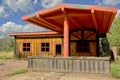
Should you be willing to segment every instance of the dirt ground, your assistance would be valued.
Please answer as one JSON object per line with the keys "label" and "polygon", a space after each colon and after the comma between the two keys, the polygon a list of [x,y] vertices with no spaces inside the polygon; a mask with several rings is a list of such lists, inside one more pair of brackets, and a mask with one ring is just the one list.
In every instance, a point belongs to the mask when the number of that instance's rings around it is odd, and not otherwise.
{"label": "dirt ground", "polygon": [[25,68],[27,68],[27,61],[25,60],[17,60],[11,59],[13,60],[8,60],[6,61],[1,64],[0,65],[0,80],[115,80],[117,79],[113,79],[110,75],[96,74],[80,73],[63,73],[47,72],[34,72],[30,71],[26,73],[13,76],[8,76],[7,74],[11,72]]}
{"label": "dirt ground", "polygon": [[25,60],[20,60],[10,59],[12,60],[8,60],[4,61],[0,60],[0,80],[1,80],[1,77],[3,77],[12,72],[18,70],[25,68],[27,68],[27,61]]}

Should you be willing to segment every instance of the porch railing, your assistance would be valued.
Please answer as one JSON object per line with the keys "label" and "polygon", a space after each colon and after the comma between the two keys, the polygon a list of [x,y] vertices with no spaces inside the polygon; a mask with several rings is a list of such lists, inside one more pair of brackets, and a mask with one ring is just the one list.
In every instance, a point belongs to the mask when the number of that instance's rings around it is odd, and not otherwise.
{"label": "porch railing", "polygon": [[29,56],[28,59],[28,68],[32,70],[39,71],[47,71],[62,72],[81,72],[96,73],[109,74],[109,62],[110,58],[108,57],[67,57],[69,58],[61,57],[51,57],[35,56]]}

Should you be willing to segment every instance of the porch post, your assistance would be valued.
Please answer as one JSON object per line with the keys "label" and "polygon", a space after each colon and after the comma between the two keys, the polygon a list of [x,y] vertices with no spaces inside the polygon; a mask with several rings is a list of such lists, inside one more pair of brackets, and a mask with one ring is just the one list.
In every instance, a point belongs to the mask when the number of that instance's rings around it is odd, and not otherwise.
{"label": "porch post", "polygon": [[97,31],[96,36],[96,48],[97,52],[96,50],[97,54],[97,58],[98,57],[100,56],[99,49],[99,33]]}
{"label": "porch post", "polygon": [[69,28],[68,19],[66,15],[64,18],[64,57],[68,57],[69,55]]}

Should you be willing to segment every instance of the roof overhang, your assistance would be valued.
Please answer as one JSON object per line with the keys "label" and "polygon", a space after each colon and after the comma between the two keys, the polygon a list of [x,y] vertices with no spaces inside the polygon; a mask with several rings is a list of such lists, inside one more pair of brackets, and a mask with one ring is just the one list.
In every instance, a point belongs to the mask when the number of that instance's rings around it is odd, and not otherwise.
{"label": "roof overhang", "polygon": [[82,30],[86,30],[95,31],[101,34],[106,33],[108,32],[111,25],[113,21],[117,11],[117,9],[112,7],[106,7],[90,5],[86,5],[72,4],[63,4],[50,8],[42,10],[39,11],[28,15],[23,16],[22,19],[23,20],[34,24],[48,29],[62,33],[63,33],[64,27],[63,25],[64,21],[64,17],[66,16],[68,17],[69,25],[69,29],[70,31],[78,29]]}
{"label": "roof overhang", "polygon": [[18,33],[13,33],[8,35],[11,36],[35,36],[48,35],[62,35],[57,32],[20,32]]}

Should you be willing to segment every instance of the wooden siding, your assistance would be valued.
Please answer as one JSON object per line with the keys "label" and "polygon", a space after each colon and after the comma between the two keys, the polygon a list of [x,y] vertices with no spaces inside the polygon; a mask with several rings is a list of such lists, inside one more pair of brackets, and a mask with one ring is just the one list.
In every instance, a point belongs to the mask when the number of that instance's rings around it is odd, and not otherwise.
{"label": "wooden siding", "polygon": [[70,45],[70,56],[96,56],[96,42],[89,42],[89,46],[88,49],[89,47],[89,52],[79,52],[79,54],[76,50],[76,45],[77,43],[75,42],[71,42]]}
{"label": "wooden siding", "polygon": [[68,58],[60,57],[47,57],[35,56],[31,56],[29,57],[28,58],[28,68],[35,71],[47,71],[62,72],[81,72],[96,73],[109,74],[109,62],[110,58],[108,57],[66,57]]}
{"label": "wooden siding", "polygon": [[[49,35],[45,36],[41,36],[43,37],[37,36],[16,36],[15,39],[16,45],[15,50],[15,54],[17,58],[23,58],[21,57],[27,58],[29,56],[56,56],[56,51],[55,53],[56,49],[56,44],[60,44],[61,46],[61,57],[63,54],[63,46],[64,48],[63,41],[63,37],[61,36],[54,36],[56,35],[52,36],[48,36]],[[68,55],[73,56],[97,56],[96,53],[96,44],[95,40],[94,42],[90,42],[89,40],[89,52],[79,52],[79,54],[76,50],[76,47],[78,40],[76,37],[71,35],[72,36],[71,39],[76,41],[70,42],[70,54]],[[42,52],[41,49],[41,43],[49,43],[49,52]],[[28,52],[23,52],[23,43],[29,43],[31,44],[30,48],[32,49]],[[95,39],[95,36],[94,37]]]}
{"label": "wooden siding", "polygon": [[89,45],[90,56],[97,56],[96,53],[97,53],[96,50],[96,42],[90,42]]}
{"label": "wooden siding", "polygon": [[[17,38],[16,36],[16,54],[18,54],[18,57],[22,57],[33,56],[38,56],[36,55],[41,56],[54,56],[55,54],[55,44],[61,44],[62,45],[63,44],[62,41],[63,38]],[[49,43],[49,52],[42,52],[41,49],[41,43]],[[30,52],[23,52],[23,43],[30,43],[31,44],[31,48]]]}

